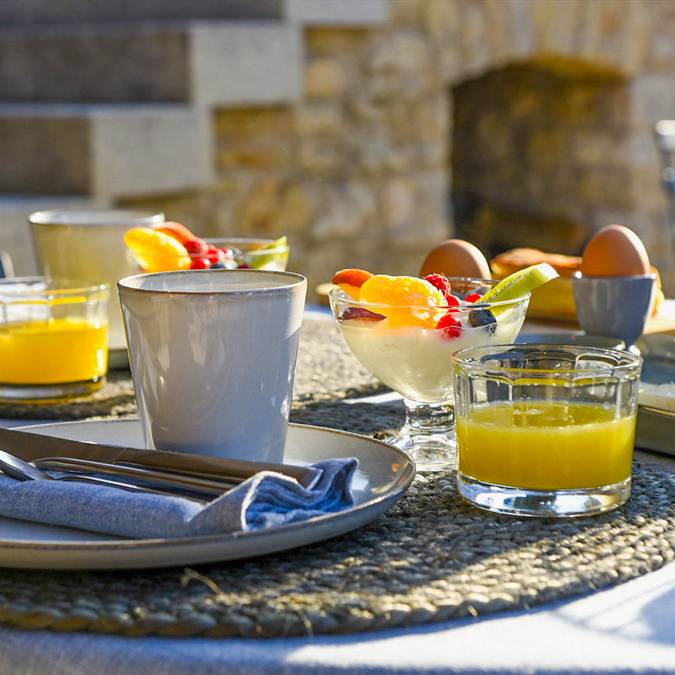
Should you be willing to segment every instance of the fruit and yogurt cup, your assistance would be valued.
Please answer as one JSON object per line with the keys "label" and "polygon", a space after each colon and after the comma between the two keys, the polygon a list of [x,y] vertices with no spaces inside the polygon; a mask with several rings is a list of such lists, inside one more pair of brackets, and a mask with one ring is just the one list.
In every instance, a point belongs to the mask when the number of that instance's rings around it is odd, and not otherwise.
{"label": "fruit and yogurt cup", "polygon": [[216,269],[249,269],[279,271],[285,271],[289,254],[288,240],[285,236],[276,239],[252,238],[235,238],[203,239],[198,237],[182,224],[173,222],[159,224],[151,228],[134,228],[125,234],[124,241],[132,257],[141,271],[150,273],[168,271]]}
{"label": "fruit and yogurt cup", "polygon": [[341,270],[333,279],[335,286],[329,295],[332,310],[347,344],[364,366],[383,383],[403,396],[407,415],[404,427],[387,439],[413,456],[419,470],[439,470],[455,467],[457,459],[454,419],[454,384],[452,353],[473,346],[505,344],[514,342],[524,321],[532,286],[554,277],[555,273],[548,265],[500,282],[460,277],[450,279],[436,273],[423,278],[401,276],[373,275],[363,270]]}

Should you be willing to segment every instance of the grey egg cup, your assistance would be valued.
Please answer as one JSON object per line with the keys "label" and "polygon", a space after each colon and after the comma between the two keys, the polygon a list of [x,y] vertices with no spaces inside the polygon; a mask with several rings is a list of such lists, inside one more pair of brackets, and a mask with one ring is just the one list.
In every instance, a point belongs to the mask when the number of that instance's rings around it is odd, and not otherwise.
{"label": "grey egg cup", "polygon": [[573,285],[578,318],[581,326],[585,332],[591,335],[599,335],[622,339],[628,345],[632,345],[642,334],[652,303],[653,291],[656,275],[603,277],[586,277],[577,271],[573,280]]}

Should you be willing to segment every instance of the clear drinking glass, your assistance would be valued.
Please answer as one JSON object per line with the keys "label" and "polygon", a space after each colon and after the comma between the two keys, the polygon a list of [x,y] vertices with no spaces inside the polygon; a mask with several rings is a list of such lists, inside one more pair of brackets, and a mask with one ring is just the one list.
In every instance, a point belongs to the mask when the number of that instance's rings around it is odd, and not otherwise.
{"label": "clear drinking glass", "polygon": [[[458,307],[405,307],[398,305],[375,304],[356,301],[338,287],[329,292],[331,308],[346,341],[355,356],[379,380],[403,396],[406,407],[406,420],[404,426],[387,440],[412,456],[419,470],[433,471],[455,468],[457,463],[454,412],[453,368],[451,358],[454,351],[475,345],[501,344],[514,341],[523,323],[530,295],[508,301],[491,303],[463,303]],[[472,292],[485,293],[496,281],[458,277],[449,279],[453,292],[462,298]],[[431,327],[450,309],[463,326],[459,331],[443,330]],[[476,312],[491,313],[496,321],[482,325],[471,325],[487,315],[478,316]],[[403,325],[418,320],[420,325]]]}
{"label": "clear drinking glass", "polygon": [[457,480],[460,493],[476,506],[492,511],[517,515],[554,517],[591,515],[619,507],[629,496],[641,358],[629,352],[579,346],[578,345],[504,345],[465,349],[454,354],[457,426],[459,457]]}
{"label": "clear drinking glass", "polygon": [[17,400],[59,398],[87,394],[102,386],[107,369],[108,353],[107,307],[109,292],[107,284],[79,286],[72,281],[56,281],[38,277],[27,277],[0,280],[0,398]]}
{"label": "clear drinking glass", "polygon": [[[51,210],[32,213],[28,218],[42,274],[51,278],[67,278],[76,282],[96,282],[107,283],[112,289],[119,279],[134,273],[135,269],[129,260],[123,240],[124,233],[134,227],[149,227],[164,221],[164,214],[132,210],[85,209],[81,210]],[[117,293],[112,295],[109,305],[109,349],[126,351],[126,342]]]}

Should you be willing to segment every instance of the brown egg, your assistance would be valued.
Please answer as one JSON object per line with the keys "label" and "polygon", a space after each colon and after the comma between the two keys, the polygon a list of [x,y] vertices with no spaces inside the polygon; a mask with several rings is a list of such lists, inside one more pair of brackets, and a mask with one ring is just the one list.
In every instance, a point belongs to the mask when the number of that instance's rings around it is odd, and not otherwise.
{"label": "brown egg", "polygon": [[648,256],[644,245],[640,239],[632,230],[620,225],[610,225],[601,229],[594,235],[585,248],[580,269],[584,276],[636,276],[650,274],[650,265]]}
{"label": "brown egg", "polygon": [[432,273],[439,273],[448,276],[458,276],[491,279],[490,267],[482,252],[474,245],[466,241],[458,239],[451,239],[443,242],[431,250],[426,257],[421,268],[420,275],[425,276]]}

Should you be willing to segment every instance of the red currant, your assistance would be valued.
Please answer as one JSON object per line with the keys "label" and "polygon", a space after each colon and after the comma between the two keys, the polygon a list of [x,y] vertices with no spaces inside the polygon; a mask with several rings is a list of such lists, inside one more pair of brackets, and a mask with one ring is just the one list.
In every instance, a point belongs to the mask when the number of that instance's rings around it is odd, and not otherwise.
{"label": "red currant", "polygon": [[453,316],[453,309],[444,314],[435,327],[440,330],[442,335],[446,339],[451,339],[459,337],[461,334],[461,322]]}
{"label": "red currant", "polygon": [[211,263],[209,259],[205,257],[196,257],[191,260],[191,265],[190,270],[199,270],[208,269],[211,267]]}
{"label": "red currant", "polygon": [[213,265],[224,262],[226,258],[226,254],[220,249],[214,248],[211,252],[211,250],[205,255],[211,263]]}
{"label": "red currant", "polygon": [[209,252],[209,245],[204,240],[197,238],[187,241],[183,244],[186,249],[190,255],[197,256],[202,256]]}

